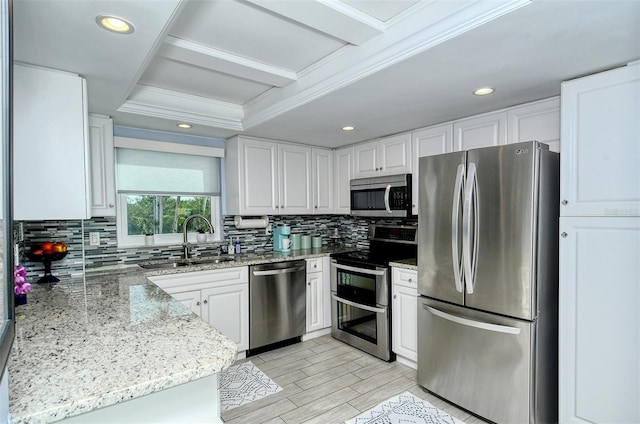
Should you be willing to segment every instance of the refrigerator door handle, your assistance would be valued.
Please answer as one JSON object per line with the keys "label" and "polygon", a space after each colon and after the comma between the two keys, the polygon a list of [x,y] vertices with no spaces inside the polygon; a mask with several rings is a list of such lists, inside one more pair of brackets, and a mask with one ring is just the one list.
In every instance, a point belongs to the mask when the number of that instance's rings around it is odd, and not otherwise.
{"label": "refrigerator door handle", "polygon": [[392,213],[391,209],[390,208],[389,199],[391,186],[389,183],[386,187],[384,197],[384,202],[385,208],[388,213]]}
{"label": "refrigerator door handle", "polygon": [[460,207],[463,195],[463,185],[465,173],[465,164],[459,164],[457,170],[454,188],[454,193],[451,220],[452,218],[452,226],[451,241],[452,251],[453,267],[456,290],[461,293],[463,292],[463,272],[461,260],[459,252],[459,245],[458,241],[459,237],[459,227]]}
{"label": "refrigerator door handle", "polygon": [[475,259],[477,252],[477,231],[478,221],[477,202],[474,200],[477,195],[477,173],[475,163],[468,163],[468,174],[465,189],[463,209],[463,258],[465,285],[468,294],[473,294],[475,286],[475,267],[476,263]]}
{"label": "refrigerator door handle", "polygon": [[453,322],[463,325],[485,330],[489,331],[516,335],[520,334],[521,330],[520,328],[495,324],[472,320],[447,313],[438,309],[431,307],[423,303],[423,308],[434,315]]}

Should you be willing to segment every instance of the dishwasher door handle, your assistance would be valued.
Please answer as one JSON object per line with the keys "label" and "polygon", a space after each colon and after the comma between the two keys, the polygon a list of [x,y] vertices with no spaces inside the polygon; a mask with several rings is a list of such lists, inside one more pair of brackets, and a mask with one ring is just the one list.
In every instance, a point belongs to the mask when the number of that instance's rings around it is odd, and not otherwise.
{"label": "dishwasher door handle", "polygon": [[306,270],[306,269],[305,265],[301,267],[288,268],[272,270],[260,271],[255,271],[257,270],[252,271],[253,275],[258,276],[280,275],[281,274],[292,273]]}

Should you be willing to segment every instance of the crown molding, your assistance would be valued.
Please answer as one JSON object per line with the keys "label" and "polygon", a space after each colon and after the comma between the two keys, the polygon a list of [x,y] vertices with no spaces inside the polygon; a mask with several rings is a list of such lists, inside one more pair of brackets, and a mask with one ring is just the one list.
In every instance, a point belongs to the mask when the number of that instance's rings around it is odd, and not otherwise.
{"label": "crown molding", "polygon": [[138,85],[131,96],[118,110],[120,112],[136,114],[201,125],[238,131],[243,131],[242,119],[244,115],[242,106],[238,105],[153,87]]}

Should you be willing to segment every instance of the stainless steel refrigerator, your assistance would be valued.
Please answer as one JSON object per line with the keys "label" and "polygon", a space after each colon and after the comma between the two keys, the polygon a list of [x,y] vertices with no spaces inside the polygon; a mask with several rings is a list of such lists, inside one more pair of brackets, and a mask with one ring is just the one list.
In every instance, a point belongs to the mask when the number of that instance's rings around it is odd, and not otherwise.
{"label": "stainless steel refrigerator", "polygon": [[537,142],[526,142],[421,158],[419,163],[418,310],[418,383],[431,392],[450,401],[475,414],[498,423],[557,422],[557,345],[559,173],[559,154],[548,151],[548,146]]}

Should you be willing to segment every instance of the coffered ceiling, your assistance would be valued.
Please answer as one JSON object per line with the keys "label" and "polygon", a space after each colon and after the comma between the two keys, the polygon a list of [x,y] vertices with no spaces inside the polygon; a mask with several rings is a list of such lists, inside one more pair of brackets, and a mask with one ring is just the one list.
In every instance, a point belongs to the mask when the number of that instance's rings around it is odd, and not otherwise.
{"label": "coffered ceiling", "polygon": [[[180,133],[175,124],[185,121],[193,126],[185,133],[220,138],[240,134],[335,147],[559,94],[561,81],[640,59],[640,1],[632,0],[341,0],[14,0],[14,59],[18,61],[81,74],[88,82],[90,112],[111,115],[117,125]],[[107,32],[96,25],[95,16],[108,13],[128,19],[135,27],[134,34],[124,35]],[[470,92],[482,84],[497,87],[494,94],[481,99]],[[346,133],[339,128],[353,124],[357,130]]]}

